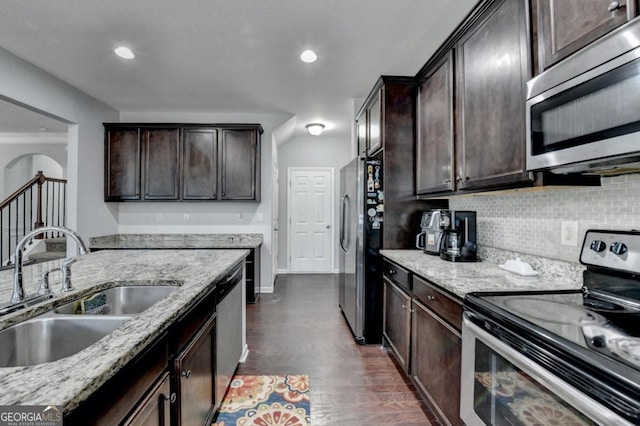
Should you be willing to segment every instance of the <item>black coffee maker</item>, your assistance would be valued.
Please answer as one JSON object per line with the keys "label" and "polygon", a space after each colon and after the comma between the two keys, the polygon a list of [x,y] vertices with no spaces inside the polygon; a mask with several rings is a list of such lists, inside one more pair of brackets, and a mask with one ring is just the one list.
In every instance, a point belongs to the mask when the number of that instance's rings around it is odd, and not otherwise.
{"label": "black coffee maker", "polygon": [[442,233],[439,252],[441,259],[456,262],[473,262],[477,261],[476,231],[476,212],[471,211],[441,210],[440,217]]}

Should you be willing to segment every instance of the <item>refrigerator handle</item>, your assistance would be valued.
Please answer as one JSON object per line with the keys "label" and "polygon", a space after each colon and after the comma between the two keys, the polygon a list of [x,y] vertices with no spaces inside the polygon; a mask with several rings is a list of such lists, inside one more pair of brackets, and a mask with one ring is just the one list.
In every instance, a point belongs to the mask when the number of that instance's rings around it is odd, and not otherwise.
{"label": "refrigerator handle", "polygon": [[349,197],[346,193],[342,198],[341,220],[340,223],[340,245],[343,251],[347,252],[348,248],[348,243],[346,248],[345,246],[345,224],[347,223],[346,218],[347,211],[348,211],[346,207],[349,200]]}

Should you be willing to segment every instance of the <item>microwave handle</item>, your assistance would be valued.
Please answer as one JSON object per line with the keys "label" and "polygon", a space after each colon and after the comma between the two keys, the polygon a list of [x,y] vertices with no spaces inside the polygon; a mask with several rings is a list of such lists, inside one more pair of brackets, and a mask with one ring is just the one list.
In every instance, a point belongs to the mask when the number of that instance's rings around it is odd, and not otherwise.
{"label": "microwave handle", "polygon": [[416,237],[416,248],[421,249],[425,249],[426,232],[427,231],[419,233]]}

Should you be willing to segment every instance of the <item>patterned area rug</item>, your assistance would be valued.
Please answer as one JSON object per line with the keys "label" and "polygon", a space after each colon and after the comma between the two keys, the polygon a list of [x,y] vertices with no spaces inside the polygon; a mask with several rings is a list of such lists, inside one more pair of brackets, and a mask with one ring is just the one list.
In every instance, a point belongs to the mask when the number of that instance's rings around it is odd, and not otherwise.
{"label": "patterned area rug", "polygon": [[310,425],[310,412],[309,379],[308,375],[275,375],[271,376],[235,376],[223,401],[217,418],[213,426],[303,426]]}

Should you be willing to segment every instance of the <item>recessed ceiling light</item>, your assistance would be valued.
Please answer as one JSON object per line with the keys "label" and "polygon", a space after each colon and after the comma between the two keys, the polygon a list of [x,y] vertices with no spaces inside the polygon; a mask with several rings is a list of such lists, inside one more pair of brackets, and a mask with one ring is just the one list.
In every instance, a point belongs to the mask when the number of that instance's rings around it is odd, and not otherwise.
{"label": "recessed ceiling light", "polygon": [[316,53],[311,50],[305,50],[305,51],[301,53],[300,58],[303,62],[308,63],[312,63],[316,61],[317,57]]}
{"label": "recessed ceiling light", "polygon": [[118,46],[118,47],[114,49],[115,54],[122,58],[127,59],[131,59],[135,58],[135,55],[131,49],[125,46]]}

